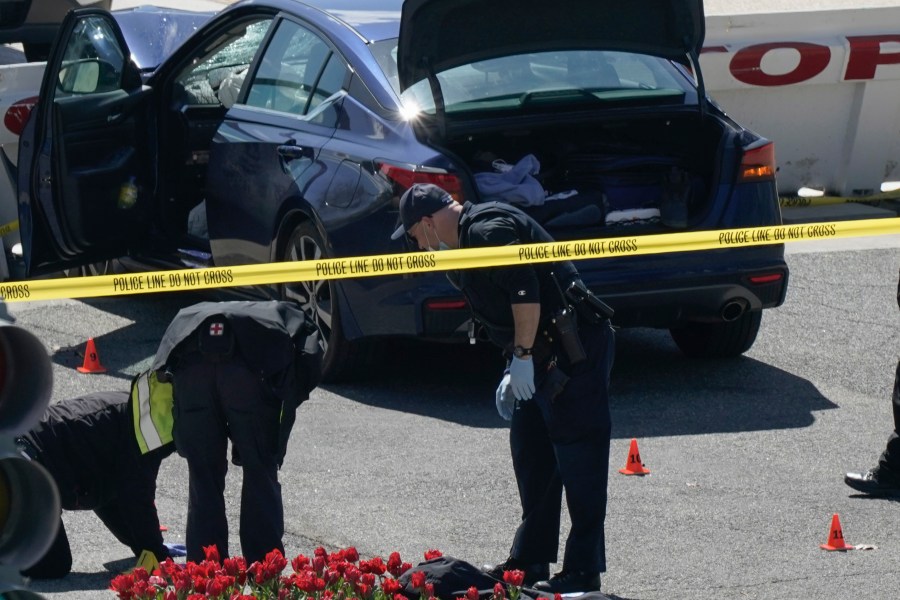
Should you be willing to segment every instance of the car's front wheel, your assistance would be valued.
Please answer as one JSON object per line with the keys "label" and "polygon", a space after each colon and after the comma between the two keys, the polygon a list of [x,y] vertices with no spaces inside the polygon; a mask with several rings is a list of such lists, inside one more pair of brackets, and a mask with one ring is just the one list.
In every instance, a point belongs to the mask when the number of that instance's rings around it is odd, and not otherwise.
{"label": "car's front wheel", "polygon": [[673,339],[682,352],[689,357],[704,358],[721,358],[738,356],[750,349],[756,339],[761,323],[762,311],[749,311],[732,321],[717,323],[707,323],[695,322],[669,329]]}
{"label": "car's front wheel", "polygon": [[[348,340],[343,333],[335,280],[316,280],[281,284],[281,299],[295,301],[319,330],[320,344],[323,351],[322,370],[323,382],[333,382],[357,378],[364,374],[370,357],[370,345],[364,340]],[[312,223],[305,222],[295,228],[285,244],[283,261],[302,261],[326,258],[323,239]]]}

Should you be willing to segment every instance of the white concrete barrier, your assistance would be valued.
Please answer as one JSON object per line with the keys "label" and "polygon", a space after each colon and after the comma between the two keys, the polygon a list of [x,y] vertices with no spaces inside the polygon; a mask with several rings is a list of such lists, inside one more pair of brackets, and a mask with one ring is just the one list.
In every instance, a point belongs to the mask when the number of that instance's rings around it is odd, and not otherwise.
{"label": "white concrete barrier", "polygon": [[883,182],[900,182],[900,6],[876,8],[738,15],[709,15],[706,20],[706,40],[700,60],[709,94],[738,122],[775,142],[779,192],[790,195],[802,187],[824,190],[832,194],[857,196],[881,192]]}

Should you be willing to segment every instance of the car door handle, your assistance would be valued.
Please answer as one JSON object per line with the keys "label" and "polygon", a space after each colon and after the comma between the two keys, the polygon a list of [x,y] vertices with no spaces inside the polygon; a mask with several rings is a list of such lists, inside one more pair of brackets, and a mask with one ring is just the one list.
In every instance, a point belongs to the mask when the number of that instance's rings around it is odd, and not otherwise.
{"label": "car door handle", "polygon": [[287,161],[305,157],[312,157],[312,152],[311,148],[297,145],[282,145],[277,147],[277,151],[280,157]]}
{"label": "car door handle", "polygon": [[123,113],[119,113],[111,114],[107,116],[107,123],[114,123],[123,119]]}

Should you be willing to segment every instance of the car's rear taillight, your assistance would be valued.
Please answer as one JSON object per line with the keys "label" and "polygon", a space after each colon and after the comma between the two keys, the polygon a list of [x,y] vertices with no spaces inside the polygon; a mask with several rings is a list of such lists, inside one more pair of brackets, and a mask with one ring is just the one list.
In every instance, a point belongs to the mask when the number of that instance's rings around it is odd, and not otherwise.
{"label": "car's rear taillight", "polygon": [[768,142],[757,147],[746,149],[743,154],[739,170],[738,182],[754,182],[774,180],[776,169],[774,147],[774,142]]}
{"label": "car's rear taillight", "polygon": [[38,96],[33,96],[18,101],[11,105],[4,116],[4,126],[11,132],[17,136],[20,136],[25,126],[32,111],[38,100]]}
{"label": "car's rear taillight", "polygon": [[457,175],[441,170],[422,168],[386,163],[379,163],[379,170],[404,191],[416,183],[428,183],[436,185],[448,192],[456,201],[463,202],[462,187],[462,181]]}
{"label": "car's rear taillight", "polygon": [[752,276],[748,278],[751,283],[757,285],[762,285],[776,282],[780,281],[785,278],[783,273],[775,273],[771,274]]}
{"label": "car's rear taillight", "polygon": [[428,310],[463,310],[467,308],[467,304],[465,300],[461,298],[442,298],[438,299],[429,299],[425,301],[425,308]]}

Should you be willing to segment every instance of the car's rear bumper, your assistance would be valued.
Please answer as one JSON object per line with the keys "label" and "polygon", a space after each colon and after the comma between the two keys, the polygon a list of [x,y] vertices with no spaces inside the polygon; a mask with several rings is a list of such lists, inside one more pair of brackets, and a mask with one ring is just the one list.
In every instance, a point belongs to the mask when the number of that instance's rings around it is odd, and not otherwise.
{"label": "car's rear bumper", "polygon": [[[734,320],[747,311],[777,307],[783,303],[787,287],[788,271],[786,267],[754,271],[726,277],[712,277],[705,281],[686,281],[678,286],[639,290],[620,291],[607,289],[602,298],[615,309],[614,324],[626,327],[633,326],[667,328],[688,322],[721,322]],[[763,277],[781,275],[778,279],[761,283],[753,283],[755,277]]]}
{"label": "car's rear bumper", "polygon": [[[772,260],[763,264],[717,271],[710,269],[700,272],[669,273],[665,280],[644,278],[632,271],[629,278],[612,282],[605,271],[589,271],[582,274],[587,285],[616,310],[613,322],[618,326],[668,328],[688,322],[719,322],[736,319],[746,311],[772,308],[784,303],[789,273],[784,260]],[[392,297],[376,311],[368,310],[355,314],[362,336],[404,335],[433,340],[464,338],[468,332],[469,309],[462,304],[462,296],[449,285],[437,285],[434,276],[427,278],[412,278],[406,282],[410,287]],[[393,313],[393,319],[384,319],[387,312]],[[376,320],[367,318],[376,314],[382,317]]]}

